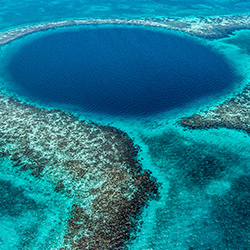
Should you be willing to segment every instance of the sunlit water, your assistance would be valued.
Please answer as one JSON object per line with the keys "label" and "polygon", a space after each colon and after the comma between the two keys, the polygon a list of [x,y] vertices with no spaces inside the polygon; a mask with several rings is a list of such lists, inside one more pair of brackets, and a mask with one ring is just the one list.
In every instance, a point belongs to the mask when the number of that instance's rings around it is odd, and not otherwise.
{"label": "sunlit water", "polygon": [[0,29],[7,29],[13,26],[25,24],[64,19],[75,18],[107,18],[111,17],[128,18],[169,17],[204,16],[209,16],[235,14],[249,13],[250,9],[250,5],[249,1],[228,0],[191,0],[187,1],[165,0],[111,0],[79,0],[69,1],[63,0],[53,1],[45,0],[41,1],[19,0],[12,1],[8,0],[1,0],[0,9]]}
{"label": "sunlit water", "polygon": [[[164,101],[164,93],[158,89],[155,99],[159,93],[161,104],[151,105],[149,95],[144,95],[143,99],[148,98],[145,106],[140,106],[145,110],[137,113],[137,109],[125,109],[119,114],[119,108],[114,111],[113,107],[105,110],[106,105],[96,105],[95,101],[89,107],[79,105],[80,96],[74,92],[75,88],[71,86],[60,85],[59,80],[63,82],[61,76],[67,79],[69,71],[74,77],[76,68],[80,69],[88,63],[79,59],[73,67],[71,62],[65,71],[60,74],[60,68],[56,70],[55,66],[61,53],[53,43],[60,41],[59,46],[72,45],[64,58],[60,58],[60,67],[80,53],[75,50],[75,43],[87,42],[90,50],[98,46],[98,50],[90,53],[95,56],[107,48],[111,33],[105,33],[105,29],[80,30],[46,33],[27,37],[3,48],[1,55],[1,86],[11,92],[15,92],[25,99],[46,106],[63,107],[76,112],[84,118],[115,126],[127,132],[142,149],[140,156],[143,168],[150,169],[161,185],[160,200],[151,202],[149,207],[144,210],[141,227],[136,239],[129,244],[130,250],[162,249],[198,250],[219,249],[250,249],[249,206],[249,185],[250,139],[245,133],[225,129],[196,131],[183,130],[176,122],[179,117],[192,113],[223,100],[239,84],[235,75],[238,71],[246,78],[247,67],[249,34],[244,32],[214,45],[236,62],[235,69],[221,54],[216,52],[199,40],[179,35],[139,29],[127,29],[123,28],[118,30],[108,29],[117,36],[112,42],[116,45],[109,49],[109,53],[118,53],[124,45],[131,54],[140,51],[129,64],[146,66],[151,70],[157,65],[157,80],[166,77],[164,69],[168,65],[173,67],[171,73],[179,67],[183,75],[175,75],[174,82],[179,87],[173,92],[182,95],[177,99],[178,105],[169,107]],[[63,232],[57,229],[66,227],[61,222],[67,218],[70,202],[57,195],[48,183],[42,183],[25,173],[18,173],[6,162],[1,162],[0,175],[1,197],[0,249],[60,249]],[[223,14],[246,12],[249,4],[242,1],[190,1],[186,3],[178,3],[158,1],[133,1],[133,3],[82,2],[64,3],[55,1],[49,4],[45,2],[17,2],[13,5],[7,0],[1,7],[2,29],[25,23],[72,17],[121,16],[136,17],[166,15],[193,15],[202,10],[203,15]],[[189,72],[198,76],[197,85],[189,79],[189,84],[194,84],[198,89],[187,88],[187,92],[183,92],[178,80],[184,80],[189,76],[179,66],[189,64]],[[42,86],[42,68],[48,76],[49,66],[57,74]],[[84,36],[84,32],[88,32],[88,38],[95,36],[107,42],[100,45],[97,38],[93,44]],[[120,85],[129,99],[132,86],[127,81],[128,88]],[[157,86],[167,92],[169,85],[156,80]],[[207,90],[213,77],[217,81],[213,90],[209,94]],[[71,96],[64,96],[63,100],[55,99],[66,93],[64,88],[70,87]],[[46,67],[42,67],[50,52],[54,53]],[[146,54],[151,58],[148,62],[145,58],[143,63],[138,59]],[[112,65],[112,57],[107,54],[103,58]],[[26,70],[26,76],[22,75],[24,71],[17,72],[18,65],[23,65],[19,68]],[[76,96],[77,102],[62,102]],[[150,72],[142,68],[140,73],[144,76]],[[101,94],[110,89],[101,85]],[[34,75],[40,81],[38,86],[34,84]],[[168,50],[166,45],[171,46],[171,61]],[[100,101],[97,91],[93,100]],[[117,70],[122,65],[114,61]],[[57,91],[50,97],[51,91],[55,87]],[[80,46],[82,53],[86,53],[84,46]],[[200,72],[205,72],[209,77],[202,79],[204,75]],[[51,84],[54,79],[58,80],[52,88]],[[35,60],[34,65],[29,64],[29,60]],[[190,100],[185,100],[185,96],[189,96],[191,90]],[[196,51],[189,55],[190,48]],[[122,74],[117,75],[120,83]],[[192,63],[192,56],[198,59]],[[125,77],[132,76],[126,71]],[[164,52],[169,56],[164,59]],[[138,46],[142,39],[146,40]],[[81,81],[75,80],[79,86]],[[119,106],[123,103],[119,98]],[[206,57],[209,62],[204,64]],[[33,51],[28,51],[30,45]],[[150,107],[152,112],[146,112]],[[141,96],[136,92],[137,98]],[[18,18],[9,13],[14,13]],[[84,86],[90,82],[86,81]]]}

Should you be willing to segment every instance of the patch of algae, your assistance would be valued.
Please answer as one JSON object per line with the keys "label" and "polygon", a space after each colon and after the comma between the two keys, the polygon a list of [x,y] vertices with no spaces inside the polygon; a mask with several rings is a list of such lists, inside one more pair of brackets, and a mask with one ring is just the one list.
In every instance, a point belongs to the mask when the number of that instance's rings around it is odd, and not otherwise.
{"label": "patch of algae", "polygon": [[147,171],[143,171],[136,159],[138,149],[134,147],[132,140],[124,133],[114,128],[81,121],[76,117],[59,110],[47,110],[23,103],[10,97],[0,94],[0,157],[11,159],[15,167],[22,171],[27,171],[37,178],[41,178],[53,184],[56,191],[73,200],[71,215],[68,221],[68,228],[65,237],[65,248],[60,249],[124,249],[126,241],[130,238],[131,233],[136,231],[136,226],[142,209],[150,198],[157,198],[158,189],[155,179]]}

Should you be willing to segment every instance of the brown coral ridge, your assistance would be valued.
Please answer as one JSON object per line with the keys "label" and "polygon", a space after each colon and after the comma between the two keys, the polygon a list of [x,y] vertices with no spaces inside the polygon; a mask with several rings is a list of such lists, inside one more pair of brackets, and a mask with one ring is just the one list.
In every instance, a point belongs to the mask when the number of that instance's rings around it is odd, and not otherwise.
{"label": "brown coral ridge", "polygon": [[[83,208],[74,204],[72,210],[72,215],[69,221],[69,233],[64,237],[68,237],[72,239],[72,235],[81,235],[75,240],[71,240],[71,246],[75,249],[126,249],[125,243],[130,239],[132,234],[136,235],[136,229],[142,209],[147,202],[150,193],[152,199],[152,194],[157,195],[157,189],[154,181],[150,180],[150,173],[145,172],[136,178],[135,185],[138,185],[138,190],[133,195],[131,200],[126,197],[122,197],[122,199],[115,199],[111,201],[109,199],[109,195],[106,196],[106,200],[101,198],[95,200],[94,205],[95,212],[91,215],[86,214]],[[89,236],[83,236],[77,232],[82,231],[89,232]],[[92,218],[98,213],[102,214],[101,218],[96,219]],[[112,210],[112,216],[109,215]],[[135,236],[132,237],[133,240]]]}
{"label": "brown coral ridge", "polygon": [[158,187],[150,172],[143,171],[139,163],[136,159],[139,149],[135,147],[132,140],[124,133],[116,128],[89,123],[80,120],[76,117],[60,110],[49,110],[30,105],[0,94],[0,157],[7,157],[13,161],[13,165],[21,171],[26,171],[35,177],[53,184],[56,192],[69,198],[73,203],[71,214],[69,219],[67,232],[64,238],[65,244],[64,249],[124,249],[127,242],[135,234],[141,211],[150,199],[157,197]]}
{"label": "brown coral ridge", "polygon": [[226,101],[212,109],[198,114],[195,114],[189,117],[183,117],[180,122],[182,126],[187,127],[194,129],[207,129],[212,128],[225,127],[231,129],[242,130],[250,134],[250,85],[247,85],[242,92],[237,95],[229,100]]}

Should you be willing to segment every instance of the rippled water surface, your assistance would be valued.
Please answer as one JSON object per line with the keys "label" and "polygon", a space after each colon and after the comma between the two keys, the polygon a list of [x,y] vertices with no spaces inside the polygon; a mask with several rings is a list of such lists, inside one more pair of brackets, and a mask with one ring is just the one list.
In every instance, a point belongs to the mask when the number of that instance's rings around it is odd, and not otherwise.
{"label": "rippled water surface", "polygon": [[82,29],[77,31],[55,32],[25,44],[12,57],[7,69],[13,82],[19,89],[18,93],[35,99],[46,104],[53,103],[73,105],[85,112],[96,112],[116,116],[126,115],[135,117],[149,115],[184,106],[189,103],[202,97],[219,93],[229,89],[235,82],[237,77],[234,71],[222,56],[211,49],[189,37],[181,36],[172,32],[156,32],[145,29],[133,28],[106,28]]}
{"label": "rippled water surface", "polygon": [[65,0],[55,1],[44,0],[42,1],[16,0],[15,2],[8,0],[1,0],[0,9],[0,29],[4,29],[17,25],[62,19],[75,18],[106,18],[110,17],[131,18],[160,17],[164,17],[168,16],[173,17],[200,16],[206,16],[223,15],[243,13],[248,13],[250,10],[250,5],[249,1],[225,0],[192,0],[188,1],[162,0],[108,0],[75,0],[70,2]]}
{"label": "rippled water surface", "polygon": [[[0,49],[0,86],[2,91],[14,93],[20,97],[43,106],[58,107],[77,112],[82,118],[103,124],[110,124],[126,132],[141,148],[139,159],[144,169],[149,169],[160,184],[160,199],[152,202],[144,209],[136,238],[127,244],[129,250],[221,250],[250,249],[250,203],[249,170],[250,154],[250,138],[244,132],[227,129],[193,130],[183,129],[179,124],[179,118],[224,101],[235,87],[236,93],[242,79],[242,85],[249,80],[249,32],[242,31],[222,41],[210,42],[211,47],[203,40],[177,33],[153,29],[111,26],[50,31],[25,37]],[[28,250],[60,249],[63,243],[63,236],[73,199],[66,199],[56,192],[50,182],[34,177],[24,171],[19,171],[4,159],[0,164],[0,249]],[[220,1],[216,0],[188,1],[145,1],[141,0],[129,1],[118,0],[102,1],[77,0],[73,1],[16,1],[2,0],[0,4],[0,30],[9,29],[18,25],[70,18],[102,18],[117,17],[124,18],[205,16],[246,13],[250,12],[250,3],[246,1]]]}

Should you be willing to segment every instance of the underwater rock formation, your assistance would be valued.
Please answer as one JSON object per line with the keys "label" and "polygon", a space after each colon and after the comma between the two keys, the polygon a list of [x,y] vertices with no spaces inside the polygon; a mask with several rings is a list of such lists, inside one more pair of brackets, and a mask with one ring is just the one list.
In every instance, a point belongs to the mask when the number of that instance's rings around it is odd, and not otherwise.
{"label": "underwater rock formation", "polygon": [[125,244],[130,238],[131,233],[135,232],[141,211],[149,199],[157,197],[158,187],[150,172],[143,171],[136,159],[138,151],[126,134],[112,127],[83,122],[76,117],[60,110],[50,110],[39,108],[0,94],[0,157],[6,157],[13,161],[13,165],[21,171],[27,171],[36,178],[41,178],[54,185],[55,191],[71,199],[73,204],[70,217],[68,221],[68,228],[65,237],[65,247],[60,249],[125,249]]}
{"label": "underwater rock formation", "polygon": [[185,117],[181,119],[181,124],[186,127],[203,129],[222,127],[247,131],[245,132],[250,133],[250,114],[249,110],[250,102],[250,85],[247,85],[241,93],[217,106],[210,110],[208,110],[198,114],[195,114],[189,117]]}

